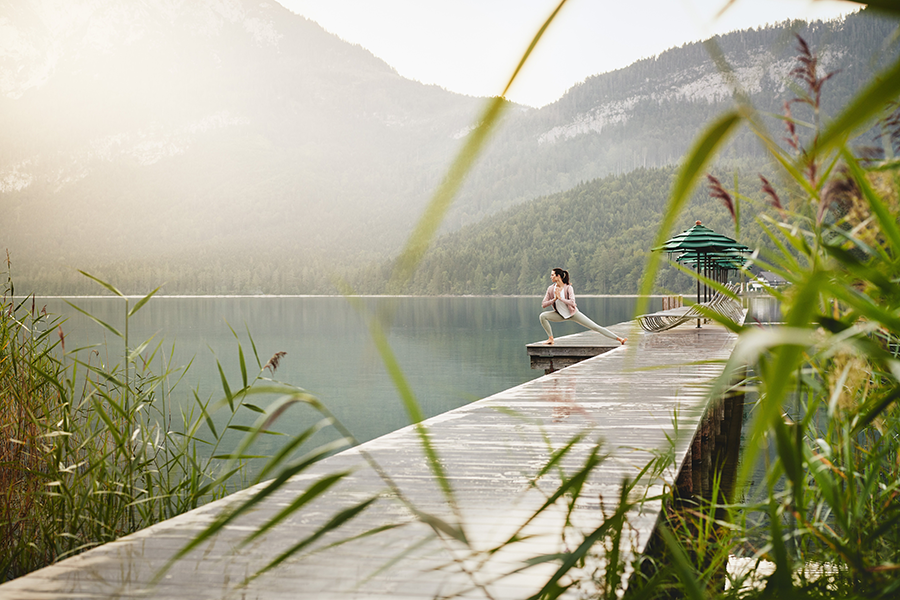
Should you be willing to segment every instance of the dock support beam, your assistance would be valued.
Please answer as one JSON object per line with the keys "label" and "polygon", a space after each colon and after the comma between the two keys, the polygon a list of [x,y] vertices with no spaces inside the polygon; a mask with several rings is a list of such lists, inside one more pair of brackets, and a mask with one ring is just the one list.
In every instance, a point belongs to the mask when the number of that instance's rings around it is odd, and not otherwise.
{"label": "dock support beam", "polygon": [[734,492],[740,450],[743,416],[744,394],[739,390],[730,390],[725,396],[709,407],[695,436],[690,451],[685,459],[676,482],[678,497],[683,499],[700,498],[711,500],[712,482],[717,472],[721,474],[720,493],[730,500]]}

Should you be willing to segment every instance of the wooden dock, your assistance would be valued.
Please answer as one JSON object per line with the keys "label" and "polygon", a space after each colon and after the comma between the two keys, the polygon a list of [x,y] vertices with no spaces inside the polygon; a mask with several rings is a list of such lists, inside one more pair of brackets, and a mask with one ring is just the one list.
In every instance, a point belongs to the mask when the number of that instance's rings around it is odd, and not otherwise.
{"label": "wooden dock", "polygon": [[[593,331],[587,331],[557,338],[552,346],[542,342],[527,344],[526,349],[533,369],[544,369],[546,374],[571,366],[585,360],[616,349],[622,346],[619,342]],[[608,328],[621,337],[628,337],[632,328],[624,323]]]}
{"label": "wooden dock", "polygon": [[[456,518],[426,464],[415,428],[407,427],[321,461],[246,516],[181,561],[151,590],[149,583],[158,569],[221,511],[249,492],[242,492],[0,586],[0,598],[96,598],[375,599],[524,599],[538,591],[557,568],[549,562],[511,575],[529,557],[573,550],[581,536],[597,527],[612,508],[624,477],[634,477],[656,452],[668,448],[667,435],[674,439],[675,464],[691,463],[691,450],[707,407],[709,383],[720,374],[737,341],[735,335],[719,326],[683,326],[661,334],[649,334],[622,324],[612,330],[628,335],[628,346],[610,348],[598,356],[428,420],[428,430],[454,490],[470,548],[455,540],[439,539],[396,498],[364,459],[363,452],[374,459],[418,509],[454,523]],[[562,537],[566,515],[563,503],[523,528],[521,542],[494,555],[472,555],[471,550],[488,550],[514,532],[559,484],[558,475],[552,472],[532,486],[532,480],[551,455],[549,447],[559,448],[579,433],[587,435],[562,465],[569,473],[578,467],[600,438],[605,458],[593,472],[571,516],[571,529]],[[383,524],[400,522],[406,525],[288,561],[242,588],[239,583],[273,558],[329,520],[334,513],[376,493],[381,498],[342,531],[351,536]],[[304,491],[318,476],[350,468],[353,473],[319,501],[256,542],[243,547],[238,544],[253,529]],[[623,546],[627,556],[644,550],[658,519],[661,503],[654,500],[628,515],[630,537]],[[658,478],[641,482],[636,492],[654,494],[676,484],[677,469],[669,468]],[[588,566],[602,568],[603,556],[596,556]],[[338,538],[319,539],[320,549]],[[564,337],[555,348],[571,347]]]}

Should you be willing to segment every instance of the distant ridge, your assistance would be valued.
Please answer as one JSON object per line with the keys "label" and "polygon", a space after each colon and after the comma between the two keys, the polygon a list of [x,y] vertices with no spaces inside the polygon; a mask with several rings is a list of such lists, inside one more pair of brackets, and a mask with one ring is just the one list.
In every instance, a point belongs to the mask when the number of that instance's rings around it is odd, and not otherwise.
{"label": "distant ridge", "polygon": [[[676,176],[676,166],[640,168],[625,174],[612,175],[581,184],[572,189],[518,205],[440,238],[423,260],[408,288],[408,293],[424,295],[464,294],[485,295],[541,295],[549,283],[548,274],[551,268],[562,267],[569,271],[578,294],[636,294],[668,195]],[[700,185],[674,230],[683,232],[697,219],[720,233],[734,237],[734,225],[728,212],[718,201],[710,198],[706,186]],[[362,269],[354,276],[355,289],[366,294],[383,290],[390,272],[390,262],[374,268]],[[656,281],[660,292],[690,292],[693,282],[674,268],[663,266]],[[742,242],[755,248],[762,246],[764,235],[752,224],[757,209],[748,203],[742,203]],[[739,174],[743,193],[762,201],[755,169],[750,162]],[[718,173],[721,179],[731,183],[734,173]],[[755,166],[761,171],[767,166],[759,162]]]}

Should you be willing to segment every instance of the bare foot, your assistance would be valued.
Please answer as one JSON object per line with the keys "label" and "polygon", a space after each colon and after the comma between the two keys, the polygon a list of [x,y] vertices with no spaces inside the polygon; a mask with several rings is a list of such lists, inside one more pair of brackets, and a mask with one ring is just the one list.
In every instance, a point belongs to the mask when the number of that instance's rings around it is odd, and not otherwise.
{"label": "bare foot", "polygon": [[551,337],[549,339],[544,342],[542,342],[546,345],[553,345],[554,343],[554,339],[555,338]]}
{"label": "bare foot", "polygon": [[625,345],[627,338],[617,338],[621,345]]}

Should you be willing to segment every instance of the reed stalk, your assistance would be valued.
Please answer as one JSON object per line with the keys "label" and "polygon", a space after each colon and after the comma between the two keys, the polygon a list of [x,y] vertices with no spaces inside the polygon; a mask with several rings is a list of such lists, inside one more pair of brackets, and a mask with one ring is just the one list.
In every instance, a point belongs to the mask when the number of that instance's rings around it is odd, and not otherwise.
{"label": "reed stalk", "polygon": [[[125,309],[123,334],[116,325],[88,316],[123,341],[123,353],[119,361],[102,360],[97,348],[66,349],[65,322],[40,309],[34,297],[16,298],[10,263],[7,257],[7,277],[0,312],[0,479],[4,496],[0,516],[0,580],[10,579],[194,508],[235,490],[246,477],[244,460],[212,456],[205,448],[219,443],[236,415],[250,410],[241,399],[226,407],[231,414],[214,416],[226,425],[218,430],[213,417],[216,408],[196,397],[196,406],[185,405],[177,422],[170,397],[187,370],[169,365],[162,343],[145,340],[133,347],[130,342],[128,321],[149,301],[155,291],[133,304],[108,283],[88,276],[122,298]],[[261,379],[263,368],[260,364],[260,374],[246,388]]]}

